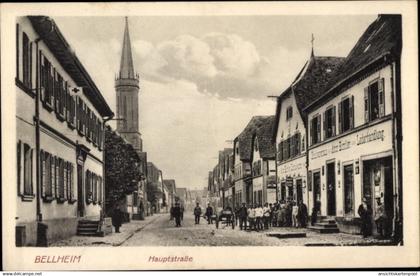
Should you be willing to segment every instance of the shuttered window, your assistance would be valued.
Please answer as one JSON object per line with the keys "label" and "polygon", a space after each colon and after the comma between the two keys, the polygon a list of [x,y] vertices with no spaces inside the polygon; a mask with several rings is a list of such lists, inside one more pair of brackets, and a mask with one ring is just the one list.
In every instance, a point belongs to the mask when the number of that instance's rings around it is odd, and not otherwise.
{"label": "shuttered window", "polygon": [[53,110],[54,106],[54,79],[53,72],[51,64],[48,60],[42,53],[42,51],[40,51],[40,71],[41,95],[41,99],[44,104],[44,106],[49,111]]}
{"label": "shuttered window", "polygon": [[369,86],[364,89],[365,115],[365,122],[372,121],[385,116],[385,102],[384,104],[385,99],[384,94],[385,90],[384,83],[384,78],[379,79],[379,80],[372,82]]}
{"label": "shuttered window", "polygon": [[22,81],[25,86],[29,88],[32,88],[32,43],[30,42],[28,37],[26,33],[23,33],[22,38],[22,66],[23,72]]}
{"label": "shuttered window", "polygon": [[278,161],[281,161],[279,162],[283,161],[283,141],[279,143],[278,150]]}
{"label": "shuttered window", "polygon": [[24,144],[24,185],[23,194],[26,195],[32,195],[33,193],[33,151],[28,144]]}

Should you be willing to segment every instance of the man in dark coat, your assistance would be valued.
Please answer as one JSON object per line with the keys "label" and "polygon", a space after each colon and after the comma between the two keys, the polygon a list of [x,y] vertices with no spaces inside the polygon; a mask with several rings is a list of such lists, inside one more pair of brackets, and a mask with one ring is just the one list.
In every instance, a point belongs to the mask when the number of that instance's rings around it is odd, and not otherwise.
{"label": "man in dark coat", "polygon": [[201,207],[200,206],[198,202],[197,203],[195,208],[194,208],[195,224],[199,224],[200,222],[200,217],[202,213]]}
{"label": "man in dark coat", "polygon": [[246,230],[247,226],[247,222],[248,210],[246,206],[246,203],[242,203],[242,207],[240,208],[239,209],[237,213],[238,214],[240,229],[242,230]]}
{"label": "man in dark coat", "polygon": [[119,229],[120,229],[122,222],[123,218],[123,214],[120,208],[119,204],[117,204],[114,208],[112,215],[112,224],[115,228],[115,232],[118,233],[120,233]]}
{"label": "man in dark coat", "polygon": [[307,207],[303,202],[302,200],[299,201],[298,212],[298,218],[300,226],[301,227],[305,228],[307,225],[308,212]]}
{"label": "man in dark coat", "polygon": [[181,208],[179,203],[176,203],[174,208],[173,211],[173,215],[175,219],[176,225],[176,227],[181,227]]}
{"label": "man in dark coat", "polygon": [[361,205],[360,205],[358,209],[358,213],[361,219],[361,233],[365,239],[367,237],[372,234],[371,228],[372,212],[369,206],[368,205],[367,200],[368,199],[364,198]]}
{"label": "man in dark coat", "polygon": [[207,209],[206,210],[205,216],[207,217],[208,223],[208,224],[212,224],[212,221],[213,209],[210,204],[209,202]]}

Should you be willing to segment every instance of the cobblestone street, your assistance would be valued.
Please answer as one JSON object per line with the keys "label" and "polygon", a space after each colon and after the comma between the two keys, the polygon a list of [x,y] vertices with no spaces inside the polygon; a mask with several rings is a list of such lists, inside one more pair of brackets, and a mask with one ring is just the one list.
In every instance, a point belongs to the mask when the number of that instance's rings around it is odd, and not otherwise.
{"label": "cobblestone street", "polygon": [[[199,225],[195,225],[192,214],[185,213],[181,228],[175,227],[174,221],[169,221],[169,215],[162,215],[121,244],[123,246],[291,246],[328,245],[333,246],[356,245],[387,244],[388,241],[378,241],[372,238],[364,239],[360,236],[341,233],[335,234],[319,234],[315,232],[304,229],[282,228],[274,228],[259,232],[255,232],[241,231],[237,226],[234,230],[229,226],[221,225],[217,230],[214,224],[210,225],[202,218]],[[286,238],[282,239],[267,236],[268,233],[280,233],[303,232],[308,236],[305,238]]]}

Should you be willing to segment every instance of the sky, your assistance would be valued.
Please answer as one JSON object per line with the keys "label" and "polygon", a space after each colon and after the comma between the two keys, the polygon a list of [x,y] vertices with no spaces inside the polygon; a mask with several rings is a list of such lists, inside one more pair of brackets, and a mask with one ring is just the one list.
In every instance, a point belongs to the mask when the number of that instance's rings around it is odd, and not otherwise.
{"label": "sky", "polygon": [[[252,117],[258,115],[275,115],[275,101],[267,96],[280,95],[291,83],[310,56],[312,33],[314,37],[313,48],[316,56],[346,56],[368,26],[378,16],[298,16],[265,16],[149,16],[129,17],[129,27],[135,70],[140,74],[139,123],[143,141],[143,150],[148,153],[148,159],[161,169],[164,179],[175,179],[178,187],[201,189],[207,186],[208,171],[212,170],[217,163],[218,151],[232,146],[232,141],[241,132]],[[111,108],[116,112],[114,80],[119,68],[124,27],[124,17],[54,17],[55,21],[68,42],[101,91]]]}

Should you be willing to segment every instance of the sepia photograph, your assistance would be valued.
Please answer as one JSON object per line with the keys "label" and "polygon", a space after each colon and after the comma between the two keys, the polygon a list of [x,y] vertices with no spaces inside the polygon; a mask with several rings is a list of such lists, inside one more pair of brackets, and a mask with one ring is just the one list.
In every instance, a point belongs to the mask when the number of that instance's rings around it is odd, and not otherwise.
{"label": "sepia photograph", "polygon": [[[418,116],[405,116],[418,112],[416,79],[409,79],[407,53],[415,51],[412,42],[418,32],[412,29],[418,17],[405,12],[415,5],[405,2],[404,8],[392,8],[390,0],[382,10],[369,3],[367,11],[360,6],[345,14],[339,3],[328,4],[337,9],[327,13],[281,10],[285,3],[238,4],[238,13],[230,11],[236,4],[165,3],[122,5],[113,12],[111,6],[69,4],[66,12],[57,3],[43,13],[40,4],[1,6],[8,16],[2,22],[2,69],[2,149],[2,168],[10,177],[2,177],[3,219],[8,222],[2,239],[10,249],[27,260],[7,260],[12,269],[64,270],[71,269],[122,269],[124,256],[141,254],[140,261],[123,268],[130,269],[286,268],[290,266],[274,262],[244,264],[247,254],[293,254],[319,254],[321,265],[336,251],[349,260],[380,251],[391,259],[400,251],[411,256],[397,264],[418,265],[418,192]],[[235,255],[239,262],[203,259],[207,254],[218,255],[222,258]],[[361,266],[391,265],[395,262],[364,259]],[[316,259],[306,263],[289,262],[294,267],[318,267]],[[274,10],[265,14],[250,10],[260,7],[269,10],[271,4]],[[7,69],[3,57],[6,45],[8,58]],[[416,78],[416,67],[409,76]],[[93,252],[108,255],[103,258]],[[172,4],[174,9],[164,13]]]}

